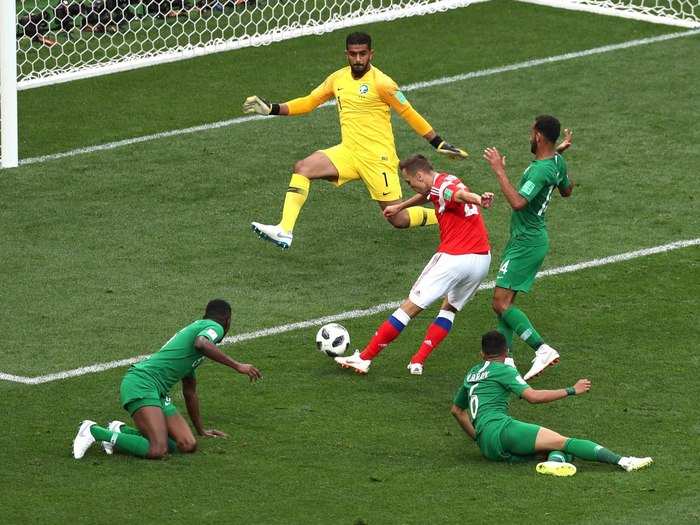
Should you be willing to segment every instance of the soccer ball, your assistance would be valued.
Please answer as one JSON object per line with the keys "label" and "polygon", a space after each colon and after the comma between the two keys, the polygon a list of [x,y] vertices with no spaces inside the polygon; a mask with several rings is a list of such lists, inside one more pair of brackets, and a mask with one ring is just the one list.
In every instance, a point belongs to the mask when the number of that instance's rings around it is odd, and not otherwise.
{"label": "soccer ball", "polygon": [[317,333],[316,338],[316,344],[318,351],[325,354],[330,357],[342,356],[350,345],[350,337],[348,332],[342,325],[335,323],[330,323],[321,327]]}

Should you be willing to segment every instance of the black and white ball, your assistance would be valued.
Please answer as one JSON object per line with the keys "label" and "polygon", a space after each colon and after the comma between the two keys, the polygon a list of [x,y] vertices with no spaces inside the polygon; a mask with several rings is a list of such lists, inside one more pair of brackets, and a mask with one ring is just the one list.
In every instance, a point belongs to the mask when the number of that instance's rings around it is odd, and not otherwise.
{"label": "black and white ball", "polygon": [[318,350],[330,357],[335,357],[343,355],[350,345],[350,337],[348,331],[341,325],[337,323],[330,323],[321,327],[317,333],[316,338],[316,345]]}

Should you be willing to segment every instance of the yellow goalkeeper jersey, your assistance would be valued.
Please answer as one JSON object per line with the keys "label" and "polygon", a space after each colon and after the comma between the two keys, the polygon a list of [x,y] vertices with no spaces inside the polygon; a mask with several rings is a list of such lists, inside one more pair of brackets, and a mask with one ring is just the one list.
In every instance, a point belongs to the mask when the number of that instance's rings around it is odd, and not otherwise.
{"label": "yellow goalkeeper jersey", "polygon": [[390,114],[392,108],[409,123],[414,130],[421,136],[431,131],[432,127],[414,110],[393,79],[373,66],[359,79],[352,78],[351,68],[347,66],[331,74],[307,96],[287,102],[290,115],[301,114],[310,111],[335,96],[340,122],[342,144],[355,154],[369,160],[388,161],[398,161],[396,153]]}

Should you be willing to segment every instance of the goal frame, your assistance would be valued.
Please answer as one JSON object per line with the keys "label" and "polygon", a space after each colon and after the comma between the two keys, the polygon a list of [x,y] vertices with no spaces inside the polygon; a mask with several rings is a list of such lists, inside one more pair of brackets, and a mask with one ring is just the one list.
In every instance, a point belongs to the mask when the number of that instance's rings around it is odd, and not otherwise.
{"label": "goal frame", "polygon": [[18,124],[17,101],[17,43],[15,33],[16,29],[16,1],[0,0],[0,168],[10,168],[18,166]]}

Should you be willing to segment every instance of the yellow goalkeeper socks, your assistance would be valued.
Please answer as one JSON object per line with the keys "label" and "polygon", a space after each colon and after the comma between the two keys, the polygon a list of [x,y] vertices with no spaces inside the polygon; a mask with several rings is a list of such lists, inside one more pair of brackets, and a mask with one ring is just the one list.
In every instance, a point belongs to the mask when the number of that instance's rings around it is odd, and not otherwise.
{"label": "yellow goalkeeper socks", "polygon": [[409,216],[409,227],[415,227],[432,225],[437,224],[437,218],[434,209],[432,209],[420,206],[415,206],[407,208]]}
{"label": "yellow goalkeeper socks", "polygon": [[306,200],[310,185],[310,180],[304,176],[294,173],[291,178],[284,202],[282,214],[282,218],[279,224],[280,227],[287,232],[292,232],[299,214]]}

